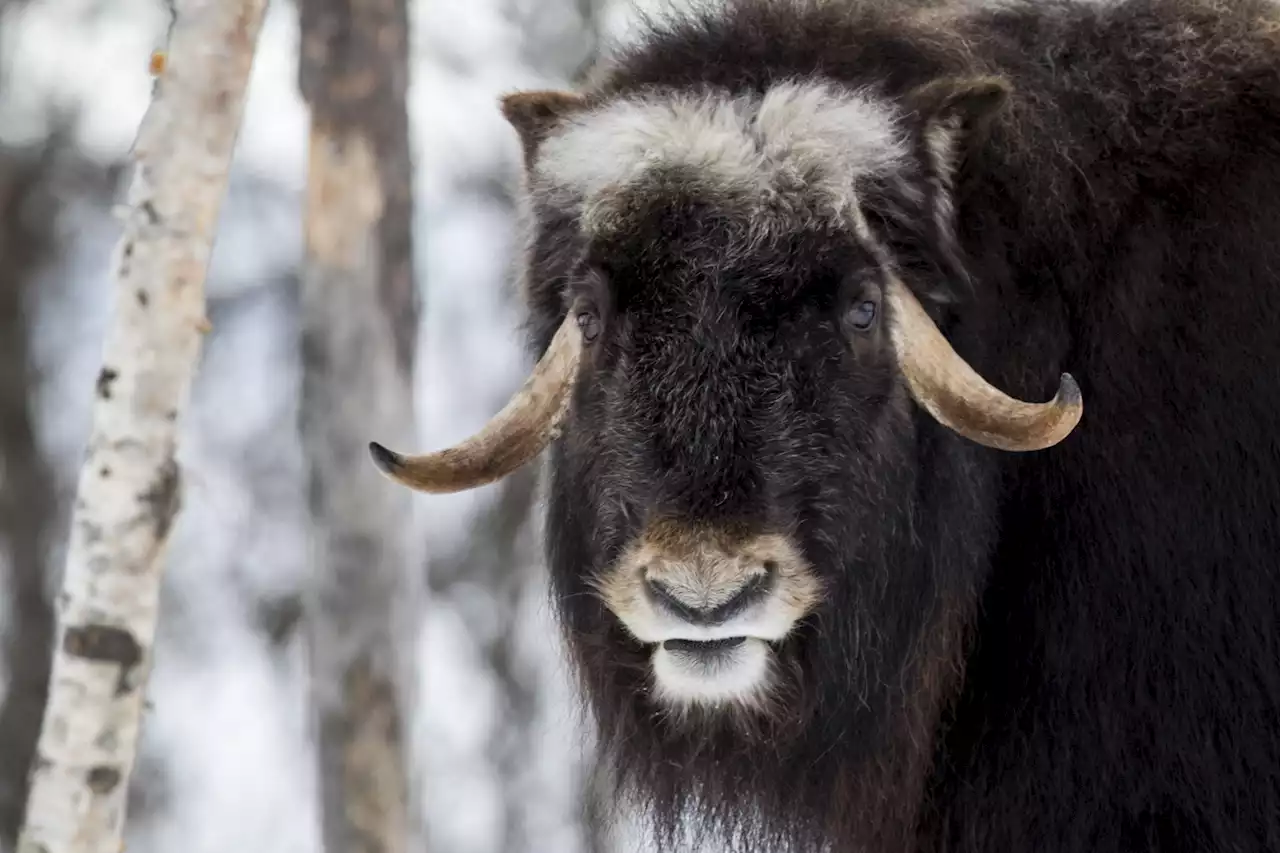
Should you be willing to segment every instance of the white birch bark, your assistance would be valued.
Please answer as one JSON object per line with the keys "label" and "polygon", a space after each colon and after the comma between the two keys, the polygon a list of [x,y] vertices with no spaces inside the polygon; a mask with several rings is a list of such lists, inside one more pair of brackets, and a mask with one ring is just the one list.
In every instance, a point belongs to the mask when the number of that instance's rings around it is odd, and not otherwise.
{"label": "white birch bark", "polygon": [[114,318],[107,334],[85,461],[79,479],[58,616],[59,622],[49,696],[31,779],[31,791],[17,853],[120,853],[128,784],[134,765],[145,690],[150,669],[166,543],[180,500],[175,448],[178,423],[186,404],[205,329],[204,281],[266,0],[178,0],[165,64],[134,146],[135,166],[123,234],[116,253]]}

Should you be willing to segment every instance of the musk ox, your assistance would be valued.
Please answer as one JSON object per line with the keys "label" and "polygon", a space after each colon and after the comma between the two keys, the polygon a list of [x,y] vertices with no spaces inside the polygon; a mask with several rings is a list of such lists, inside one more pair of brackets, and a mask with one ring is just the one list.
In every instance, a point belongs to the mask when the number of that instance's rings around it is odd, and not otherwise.
{"label": "musk ox", "polygon": [[577,92],[516,92],[501,105],[524,146],[528,240],[522,268],[535,368],[527,384],[485,429],[459,447],[411,458],[373,444],[374,461],[392,478],[415,489],[441,493],[495,481],[547,450],[546,550],[559,617],[618,792],[645,805],[667,850],[701,832],[748,851],[1019,853],[1280,851],[1280,32],[1278,8],[1261,0],[939,3],[856,0],[733,0],[656,22]]}

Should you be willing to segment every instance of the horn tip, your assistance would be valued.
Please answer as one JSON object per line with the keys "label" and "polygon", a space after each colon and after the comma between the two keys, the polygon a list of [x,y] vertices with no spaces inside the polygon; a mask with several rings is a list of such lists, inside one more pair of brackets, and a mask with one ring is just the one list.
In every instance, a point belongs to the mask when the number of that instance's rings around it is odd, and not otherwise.
{"label": "horn tip", "polygon": [[1063,372],[1060,377],[1060,386],[1057,394],[1058,402],[1062,407],[1073,409],[1083,409],[1083,397],[1078,383],[1070,373]]}
{"label": "horn tip", "polygon": [[404,461],[401,455],[390,450],[376,442],[370,442],[368,446],[369,452],[375,466],[383,473],[389,476],[394,476],[401,472],[404,466]]}

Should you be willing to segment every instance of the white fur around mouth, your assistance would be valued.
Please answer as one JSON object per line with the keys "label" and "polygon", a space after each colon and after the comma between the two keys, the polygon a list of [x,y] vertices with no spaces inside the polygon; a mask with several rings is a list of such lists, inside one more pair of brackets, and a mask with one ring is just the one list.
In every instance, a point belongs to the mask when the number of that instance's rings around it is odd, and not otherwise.
{"label": "white fur around mouth", "polygon": [[771,653],[765,641],[751,637],[739,637],[720,644],[691,644],[686,641],[676,640],[658,645],[653,654],[652,663],[656,697],[666,704],[678,707],[693,705],[703,706],[754,701],[767,688]]}

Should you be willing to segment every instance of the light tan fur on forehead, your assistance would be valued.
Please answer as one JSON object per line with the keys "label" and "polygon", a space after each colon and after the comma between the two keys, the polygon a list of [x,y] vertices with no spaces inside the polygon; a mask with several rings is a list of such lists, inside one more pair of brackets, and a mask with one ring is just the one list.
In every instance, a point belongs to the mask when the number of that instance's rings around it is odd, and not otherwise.
{"label": "light tan fur on forehead", "polygon": [[605,226],[627,194],[657,170],[683,166],[695,175],[700,186],[753,207],[753,213],[802,208],[845,222],[856,207],[856,184],[886,176],[909,155],[906,135],[893,105],[864,90],[854,90],[819,81],[789,81],[776,84],[760,96],[681,92],[625,97],[569,117],[543,143],[533,175],[534,190],[571,196],[582,205],[583,225],[591,231]]}

